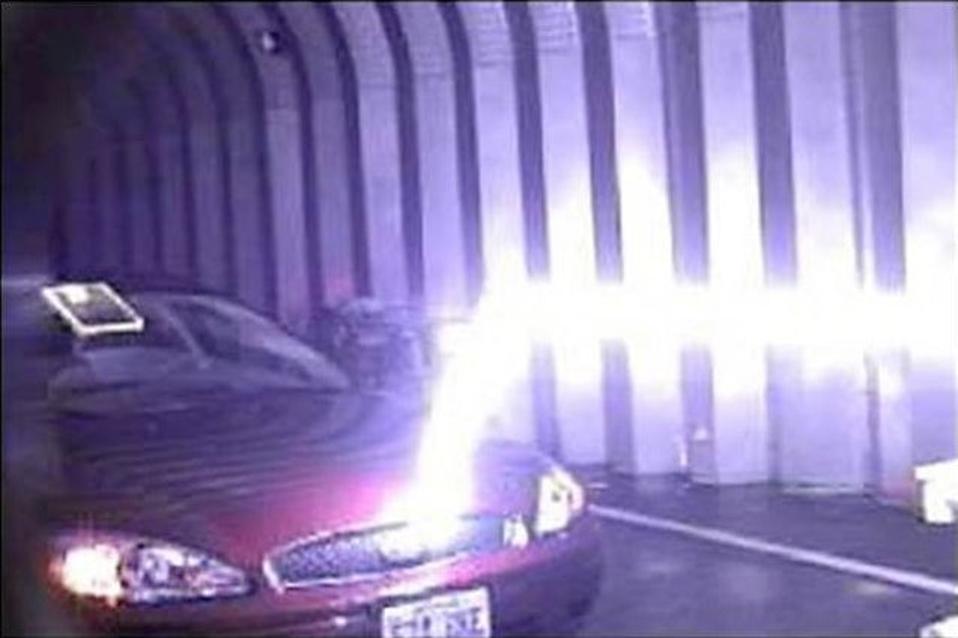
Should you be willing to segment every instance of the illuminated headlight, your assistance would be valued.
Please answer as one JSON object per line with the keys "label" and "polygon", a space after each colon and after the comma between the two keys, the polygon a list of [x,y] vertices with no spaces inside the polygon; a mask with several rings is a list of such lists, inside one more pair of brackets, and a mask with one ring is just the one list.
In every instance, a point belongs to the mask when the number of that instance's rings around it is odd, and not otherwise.
{"label": "illuminated headlight", "polygon": [[75,595],[104,601],[112,605],[120,603],[145,604],[235,596],[248,593],[251,585],[243,572],[200,552],[171,543],[122,535],[96,535],[76,533],[64,535],[56,539],[51,569],[54,577],[63,588]]}
{"label": "illuminated headlight", "polygon": [[584,490],[569,473],[558,467],[553,467],[539,478],[536,519],[535,524],[536,533],[540,536],[558,532],[566,528],[575,517],[581,513],[584,507]]}

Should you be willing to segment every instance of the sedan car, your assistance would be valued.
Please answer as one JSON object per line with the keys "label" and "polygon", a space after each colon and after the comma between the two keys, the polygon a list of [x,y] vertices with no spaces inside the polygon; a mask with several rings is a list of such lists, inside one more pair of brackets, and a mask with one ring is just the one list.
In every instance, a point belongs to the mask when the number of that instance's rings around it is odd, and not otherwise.
{"label": "sedan car", "polygon": [[[125,299],[143,319],[140,330],[75,337],[35,290],[4,292],[4,474],[43,484],[35,505],[42,581],[62,611],[91,630],[121,633],[466,636],[559,629],[589,607],[597,591],[602,567],[595,522],[586,511],[583,487],[556,462],[529,447],[501,440],[482,440],[462,462],[473,478],[453,519],[404,519],[395,505],[414,494],[428,502],[431,486],[420,482],[416,469],[426,407],[416,400],[353,385],[330,358],[299,341],[271,321],[235,303],[212,295],[162,291],[127,291]],[[45,449],[41,463],[28,450]]]}

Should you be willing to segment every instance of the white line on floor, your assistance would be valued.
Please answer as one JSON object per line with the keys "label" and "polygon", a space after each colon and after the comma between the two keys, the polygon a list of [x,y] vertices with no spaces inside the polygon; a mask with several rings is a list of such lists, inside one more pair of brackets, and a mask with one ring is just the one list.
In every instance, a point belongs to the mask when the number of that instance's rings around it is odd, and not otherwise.
{"label": "white line on floor", "polygon": [[795,562],[813,565],[858,576],[862,576],[932,593],[958,596],[958,583],[915,572],[877,565],[824,552],[775,543],[707,527],[698,526],[667,519],[649,516],[621,509],[591,504],[590,509],[599,517],[631,525],[681,534],[699,539],[784,558]]}

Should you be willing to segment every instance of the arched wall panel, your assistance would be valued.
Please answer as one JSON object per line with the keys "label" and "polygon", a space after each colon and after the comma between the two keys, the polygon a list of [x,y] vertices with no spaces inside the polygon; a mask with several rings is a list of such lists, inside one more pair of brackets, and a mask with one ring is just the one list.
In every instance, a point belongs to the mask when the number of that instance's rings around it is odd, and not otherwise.
{"label": "arched wall panel", "polygon": [[543,134],[541,120],[542,105],[539,69],[535,31],[530,12],[525,3],[505,3],[504,8],[512,44],[513,79],[516,104],[520,185],[522,201],[525,270],[528,277],[534,279],[544,279],[548,277],[550,262],[547,228],[548,222],[546,211],[546,191],[543,164]]}
{"label": "arched wall panel", "polygon": [[[520,281],[532,280],[543,281],[548,279],[550,262],[547,226],[546,192],[543,162],[543,134],[541,118],[541,94],[535,30],[529,10],[525,3],[504,3],[504,9],[512,46],[513,89],[516,101],[516,119],[524,246],[523,257],[525,272]],[[562,440],[559,428],[554,353],[547,344],[533,344],[530,365],[531,394],[537,444],[552,454],[562,455]]]}
{"label": "arched wall panel", "polygon": [[204,288],[231,293],[235,289],[232,253],[226,219],[229,196],[225,173],[223,99],[218,94],[218,80],[213,73],[204,48],[187,23],[178,20],[161,6],[138,4],[132,9],[132,18],[146,42],[155,50],[155,54],[168,65],[169,71],[182,86],[177,115],[181,118],[180,163],[184,168],[184,205],[190,221],[187,229],[188,259],[196,282]]}
{"label": "arched wall panel", "polygon": [[[115,205],[111,208],[92,207],[91,222],[95,238],[95,245],[113,246],[116,254],[98,253],[90,267],[96,271],[102,271],[112,263],[116,263],[121,273],[132,272],[141,261],[136,258],[137,248],[143,248],[148,243],[149,223],[149,212],[145,198],[146,177],[145,172],[145,147],[135,143],[137,126],[128,95],[120,98],[115,90],[108,96],[92,91],[87,103],[103,127],[109,131],[107,146],[111,161],[104,166],[112,166],[113,175],[101,174],[103,193],[96,193],[97,201],[111,202]],[[119,108],[117,104],[123,104],[125,108]]]}
{"label": "arched wall panel", "polygon": [[586,104],[592,202],[593,235],[597,276],[601,281],[618,282],[623,280],[619,197],[616,176],[615,112],[613,101],[611,48],[606,14],[601,4],[576,3],[575,8],[580,25],[582,45],[584,89]]}
{"label": "arched wall panel", "polygon": [[525,277],[525,236],[523,224],[522,186],[520,182],[516,95],[514,88],[512,47],[503,5],[495,2],[474,2],[454,5],[461,16],[469,41],[471,55],[476,126],[481,232],[483,237],[482,252],[487,290],[495,290]]}
{"label": "arched wall panel", "polygon": [[[614,112],[616,165],[620,212],[621,263],[623,280],[630,290],[657,290],[668,286],[673,279],[664,102],[660,47],[652,3],[604,3],[608,24]],[[682,469],[682,416],[678,385],[678,353],[654,339],[633,339],[626,343],[629,351],[630,415],[630,437],[615,447],[622,455],[615,463],[633,472],[644,473],[678,472]]]}
{"label": "arched wall panel", "polygon": [[[602,4],[575,4],[581,30],[592,202],[593,239],[597,280],[612,285],[620,285],[624,282],[621,230],[621,210],[618,191],[613,82],[612,47],[607,16]],[[606,433],[607,460],[614,466],[627,471],[631,469],[633,443],[632,439],[633,397],[630,381],[628,346],[621,340],[606,340],[601,344],[602,366],[602,404]]]}
{"label": "arched wall panel", "polygon": [[[709,279],[708,222],[706,203],[706,179],[702,106],[699,22],[695,4],[666,2],[655,5],[654,28],[658,36],[662,74],[668,172],[673,280],[684,285],[706,286]],[[683,427],[681,455],[683,464],[695,480],[711,480],[716,474],[713,431],[714,401],[712,353],[698,339],[679,344],[679,392],[681,400]]]}
{"label": "arched wall panel", "polygon": [[[479,206],[478,214],[482,237],[481,256],[484,272],[484,292],[497,293],[526,278],[526,239],[520,170],[518,114],[513,49],[505,9],[502,2],[473,2],[445,6],[447,11],[456,11],[463,25],[469,49],[473,107],[475,116],[477,181]],[[512,386],[502,408],[499,420],[507,436],[529,443],[537,441],[538,430],[533,403],[530,366],[526,365]]]}
{"label": "arched wall panel", "polygon": [[[836,295],[847,294],[857,287],[856,252],[850,118],[845,72],[845,43],[842,38],[840,7],[832,3],[784,4],[785,39],[792,139],[799,283],[803,289],[814,291],[826,289]],[[860,354],[837,349],[804,354],[795,364],[794,374],[800,381],[784,392],[786,409],[781,410],[780,439],[782,480],[789,482],[821,482],[860,486],[864,485],[867,436],[864,373]]]}
{"label": "arched wall panel", "polygon": [[444,3],[438,6],[448,36],[453,68],[453,80],[455,93],[458,182],[462,212],[462,230],[465,265],[465,283],[468,302],[474,306],[480,298],[485,286],[485,267],[482,260],[483,242],[482,226],[480,216],[480,197],[476,109],[474,100],[475,84],[472,53],[468,33],[461,15],[454,4]]}
{"label": "arched wall panel", "polygon": [[229,232],[227,239],[231,251],[232,287],[239,299],[258,310],[270,313],[275,311],[275,291],[271,269],[275,267],[268,258],[273,249],[270,213],[271,204],[266,189],[267,176],[262,162],[264,150],[260,147],[264,127],[261,96],[254,71],[243,56],[242,48],[221,6],[195,3],[172,3],[163,5],[176,14],[193,46],[202,57],[202,63],[211,66],[207,72],[219,79],[221,88],[219,121],[221,142],[225,139],[224,181],[227,185],[229,196],[224,222]]}
{"label": "arched wall panel", "polygon": [[336,67],[342,82],[342,113],[344,121],[345,159],[348,168],[349,216],[353,270],[357,294],[370,295],[372,291],[368,221],[370,214],[366,207],[365,174],[363,168],[363,151],[359,99],[359,84],[355,62],[350,50],[346,33],[332,6],[328,4],[315,5],[333,45]]}
{"label": "arched wall panel", "polygon": [[[557,3],[528,4],[536,38],[540,88],[543,166],[545,182],[550,280],[573,296],[579,287],[593,284],[597,279],[589,159],[588,133],[581,37],[577,15],[572,3]],[[601,406],[602,382],[601,353],[589,343],[573,344],[554,348],[558,423],[563,454],[571,460],[587,463],[601,463],[606,457],[605,416]]]}
{"label": "arched wall panel", "polygon": [[398,129],[400,188],[402,217],[402,232],[408,296],[415,304],[424,300],[425,275],[424,266],[422,191],[420,156],[419,124],[416,114],[416,85],[409,44],[403,31],[396,7],[391,4],[376,4],[376,13],[389,50],[389,58],[394,65],[395,91],[395,106]]}
{"label": "arched wall panel", "polygon": [[307,209],[305,213],[306,223],[307,257],[315,260],[310,266],[312,296],[330,303],[355,296],[358,286],[353,268],[352,214],[348,155],[343,80],[337,62],[334,40],[319,10],[305,3],[280,3],[262,6],[275,14],[274,18],[281,26],[280,33],[285,33],[293,40],[294,54],[299,57],[306,83],[308,110],[302,114],[304,134],[312,135],[310,143],[312,158],[304,154],[304,183]]}
{"label": "arched wall panel", "polygon": [[[897,55],[897,39],[894,26],[895,10],[892,5],[871,5],[854,2],[842,6],[843,39],[846,45],[846,72],[849,79],[849,104],[852,111],[856,194],[855,205],[856,252],[860,286],[868,290],[900,292],[905,283],[900,116],[898,73],[894,72]],[[908,415],[909,373],[906,359],[901,351],[887,350],[868,354],[864,361],[868,396],[866,485],[873,490],[898,497],[908,497],[911,486],[911,435]]]}
{"label": "arched wall panel", "polygon": [[[165,241],[161,193],[160,162],[158,155],[159,142],[157,138],[159,131],[159,123],[154,110],[143,89],[136,80],[127,82],[127,89],[138,113],[138,128],[133,143],[141,149],[144,166],[143,179],[145,183],[141,184],[139,196],[143,198],[143,205],[147,212],[144,227],[141,263],[144,272],[162,272],[163,268]],[[175,187],[175,182],[170,178],[166,183]]]}
{"label": "arched wall panel", "polygon": [[664,1],[655,5],[655,30],[659,35],[666,127],[666,143],[669,172],[669,190],[672,232],[672,255],[676,280],[683,282],[700,283],[708,280],[708,246],[702,123],[701,80],[699,57],[699,25],[694,4]]}
{"label": "arched wall panel", "polygon": [[[302,114],[305,110],[305,78],[296,73],[291,49],[285,56],[255,50],[257,39],[267,32],[278,32],[278,26],[261,7],[251,3],[227,3],[222,5],[219,14],[229,26],[237,49],[242,51],[248,73],[254,74],[256,117],[266,118],[255,150],[265,176],[264,184],[269,205],[267,215],[269,223],[263,225],[264,233],[263,242],[273,242],[265,250],[266,271],[274,279],[266,284],[275,300],[277,318],[294,332],[304,333],[312,315],[311,297],[307,294],[309,288],[305,239],[306,189],[303,165],[312,160],[309,135],[304,135]],[[292,48],[294,41],[279,44]]]}
{"label": "arched wall panel", "polygon": [[[721,5],[699,2],[697,6],[699,22],[707,212],[710,287],[731,300],[736,295],[748,296],[760,290],[765,280],[762,248],[761,207],[757,153],[755,84],[751,24],[751,4],[727,2]],[[712,481],[721,482],[747,482],[765,479],[768,469],[768,434],[765,395],[766,384],[765,349],[762,343],[725,342],[712,348],[712,390],[715,394],[711,428]]]}
{"label": "arched wall panel", "polygon": [[[130,241],[120,241],[122,270],[144,274],[154,274],[162,271],[163,233],[157,135],[159,131],[158,110],[162,110],[165,96],[149,100],[143,87],[145,76],[139,73],[146,59],[140,40],[130,37],[127,31],[120,29],[110,44],[98,51],[95,67],[89,69],[87,83],[93,104],[118,127],[117,161],[124,164],[113,164],[120,177],[118,196],[120,219],[107,217],[104,211],[98,211],[102,243],[116,244],[116,227],[130,233]],[[107,271],[107,264],[101,262],[100,271]],[[175,183],[165,180],[171,186]]]}
{"label": "arched wall panel", "polygon": [[108,62],[99,65],[99,73],[113,75],[106,82],[121,86],[129,96],[136,114],[136,137],[130,145],[142,147],[146,168],[146,185],[143,189],[149,214],[149,245],[137,269],[146,272],[176,274],[182,277],[188,276],[189,268],[187,229],[191,223],[192,205],[186,200],[185,183],[186,167],[181,162],[180,138],[185,120],[177,102],[178,98],[175,76],[164,66],[146,41],[134,29],[118,29],[112,44],[112,53],[104,51],[99,52]]}
{"label": "arched wall panel", "polygon": [[115,125],[93,106],[88,97],[79,97],[73,107],[77,120],[71,124],[72,131],[65,143],[61,159],[67,192],[63,199],[64,243],[67,254],[67,273],[75,276],[82,272],[87,274],[104,269],[117,272],[122,267],[121,256],[122,241],[119,232],[122,216],[116,180],[117,140],[119,136]]}
{"label": "arched wall panel", "polygon": [[[415,116],[418,121],[430,124],[416,128],[421,201],[424,292],[426,305],[440,313],[462,313],[467,306],[466,253],[457,137],[458,127],[451,47],[442,17],[435,3],[397,3],[395,7],[408,47],[414,86]],[[455,69],[457,73],[469,73],[468,69]]]}
{"label": "arched wall panel", "polygon": [[935,309],[919,315],[924,318],[911,329],[933,335],[944,326],[952,326],[950,343],[926,343],[910,352],[908,386],[909,445],[903,446],[911,455],[909,466],[940,460],[958,451],[958,336],[958,285],[958,167],[958,36],[954,27],[958,18],[958,11],[952,3],[938,3],[921,6],[896,3],[897,69],[899,75],[903,205],[905,225],[904,250],[906,288],[919,309]]}
{"label": "arched wall panel", "polygon": [[390,302],[405,302],[409,290],[403,220],[399,127],[394,69],[391,54],[375,8],[368,3],[335,3],[331,18],[338,20],[345,35],[356,71],[363,184],[371,294]]}
{"label": "arched wall panel", "polygon": [[[765,3],[750,6],[756,110],[756,145],[761,203],[761,238],[766,285],[776,287],[794,287],[797,283],[797,256],[790,120],[786,66],[783,9],[781,3]],[[796,375],[795,354],[779,347],[771,347],[766,356],[766,388],[768,475],[770,480],[781,480],[781,451],[780,424],[787,419],[788,401]]]}

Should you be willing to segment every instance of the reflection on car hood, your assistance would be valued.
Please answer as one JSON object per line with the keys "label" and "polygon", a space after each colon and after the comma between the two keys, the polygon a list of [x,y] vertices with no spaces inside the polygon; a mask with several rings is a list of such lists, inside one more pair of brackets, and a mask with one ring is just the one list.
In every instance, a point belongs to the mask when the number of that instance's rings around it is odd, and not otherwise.
{"label": "reflection on car hood", "polygon": [[299,392],[275,392],[266,394],[225,395],[194,403],[192,408],[107,418],[72,415],[59,418],[58,431],[65,478],[73,495],[135,495],[142,498],[168,500],[167,506],[185,507],[268,493],[277,484],[313,477],[319,469],[347,465],[400,465],[411,458],[420,432],[414,411],[397,409],[389,400],[365,396]]}
{"label": "reflection on car hood", "polygon": [[[419,411],[386,398],[368,395],[278,392],[212,400],[192,409],[113,419],[72,416],[61,418],[57,424],[64,479],[63,490],[47,504],[46,512],[54,526],[85,524],[122,529],[219,550],[226,555],[254,561],[272,546],[319,531],[366,524],[411,481],[421,431]],[[490,472],[501,485],[512,480],[511,498],[493,497],[503,507],[513,508],[531,496],[518,489],[534,455],[517,446],[503,446],[486,460],[498,466]]]}

